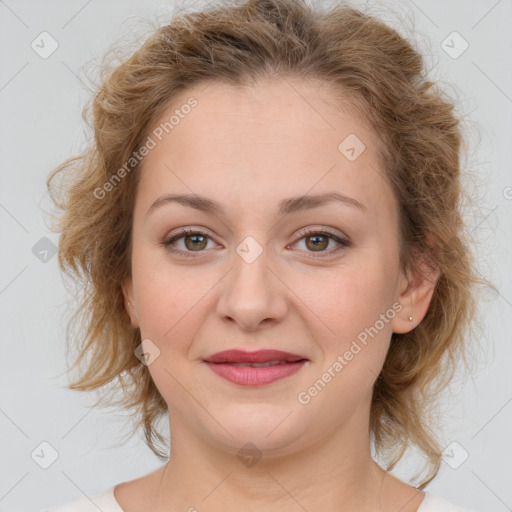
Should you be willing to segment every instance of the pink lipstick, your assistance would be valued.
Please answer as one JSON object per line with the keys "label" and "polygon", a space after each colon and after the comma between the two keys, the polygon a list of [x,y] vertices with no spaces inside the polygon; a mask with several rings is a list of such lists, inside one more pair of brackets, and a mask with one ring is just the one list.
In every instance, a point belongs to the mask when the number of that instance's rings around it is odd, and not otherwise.
{"label": "pink lipstick", "polygon": [[261,386],[292,375],[298,371],[308,360],[303,356],[282,351],[274,350],[262,350],[254,352],[247,352],[240,350],[228,350],[210,355],[204,362],[219,376],[236,384],[244,386]]}

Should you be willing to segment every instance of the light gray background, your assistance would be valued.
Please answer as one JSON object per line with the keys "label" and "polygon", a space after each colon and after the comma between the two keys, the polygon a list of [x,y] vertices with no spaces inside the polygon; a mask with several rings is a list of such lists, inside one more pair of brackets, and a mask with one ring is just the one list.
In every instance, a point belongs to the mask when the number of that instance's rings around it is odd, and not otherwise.
{"label": "light gray background", "polygon": [[[0,275],[0,304],[2,322],[0,388],[0,510],[9,511],[37,510],[81,496],[97,493],[112,485],[148,473],[161,465],[138,436],[123,445],[120,440],[124,417],[109,410],[89,410],[93,397],[65,389],[65,313],[69,300],[57,264],[56,255],[40,253],[43,236],[57,245],[59,237],[48,230],[40,206],[47,205],[45,180],[50,170],[65,158],[76,153],[86,132],[81,120],[81,109],[88,96],[85,63],[98,62],[110,45],[120,38],[141,42],[172,7],[172,2],[98,1],[30,1],[0,0],[0,34],[3,59],[0,69],[1,166],[0,217],[2,240]],[[455,380],[445,406],[445,446],[455,448],[428,489],[459,505],[483,512],[512,510],[511,428],[512,424],[512,345],[509,337],[512,326],[512,281],[510,269],[512,250],[512,162],[511,153],[512,73],[510,64],[512,0],[452,1],[403,0],[390,3],[412,23],[419,45],[427,51],[433,77],[442,81],[459,100],[469,139],[475,144],[466,167],[481,178],[481,209],[467,215],[483,242],[479,249],[480,273],[496,284],[500,292],[484,305],[485,328],[478,341],[490,349],[476,361],[477,374],[473,380]],[[51,56],[44,60],[30,46],[43,30],[49,32],[60,46]],[[44,440],[58,451],[58,459],[47,469],[43,469],[30,457]],[[456,59],[447,54],[440,44],[455,30],[470,44],[467,50]],[[418,461],[412,453],[394,473],[405,480]],[[372,2],[376,10],[389,22],[384,2]],[[466,453],[470,456],[456,469],[451,467]]]}

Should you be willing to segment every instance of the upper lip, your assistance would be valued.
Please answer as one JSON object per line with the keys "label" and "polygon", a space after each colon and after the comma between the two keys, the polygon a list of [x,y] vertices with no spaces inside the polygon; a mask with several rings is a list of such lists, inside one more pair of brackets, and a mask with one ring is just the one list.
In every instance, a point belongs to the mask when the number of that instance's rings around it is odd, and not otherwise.
{"label": "upper lip", "polygon": [[241,350],[232,349],[219,352],[207,357],[204,361],[214,363],[264,363],[270,361],[285,361],[292,362],[307,359],[300,355],[278,350],[261,350],[253,352],[248,352]]}

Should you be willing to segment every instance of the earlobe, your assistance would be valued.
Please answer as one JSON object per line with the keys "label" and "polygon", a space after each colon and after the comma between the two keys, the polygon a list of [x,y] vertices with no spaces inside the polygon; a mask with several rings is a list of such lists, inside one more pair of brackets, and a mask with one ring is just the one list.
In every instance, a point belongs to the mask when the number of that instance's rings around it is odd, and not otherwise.
{"label": "earlobe", "polygon": [[425,317],[435,290],[440,271],[427,262],[421,253],[416,260],[417,267],[413,273],[407,277],[402,273],[403,282],[405,283],[405,288],[397,299],[404,307],[400,314],[395,317],[392,322],[393,333],[407,333],[414,329],[421,321]]}

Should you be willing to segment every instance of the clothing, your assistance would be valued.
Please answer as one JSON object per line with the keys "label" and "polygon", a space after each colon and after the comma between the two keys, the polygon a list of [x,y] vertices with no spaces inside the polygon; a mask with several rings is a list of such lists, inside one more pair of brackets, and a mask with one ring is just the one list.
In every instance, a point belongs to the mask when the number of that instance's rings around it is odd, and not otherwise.
{"label": "clothing", "polygon": [[[89,497],[84,496],[77,498],[72,501],[53,507],[48,508],[38,512],[98,512],[99,509],[103,512],[124,512],[115,498],[114,493],[114,485],[103,492],[92,495]],[[429,491],[425,491],[425,496],[417,512],[472,512],[470,510],[458,507]]]}

